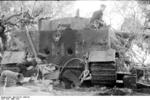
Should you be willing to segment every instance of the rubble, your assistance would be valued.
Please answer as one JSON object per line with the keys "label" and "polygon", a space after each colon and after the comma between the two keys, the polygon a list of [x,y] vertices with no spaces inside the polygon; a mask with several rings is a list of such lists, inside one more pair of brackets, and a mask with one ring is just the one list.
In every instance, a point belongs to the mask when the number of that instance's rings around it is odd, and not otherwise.
{"label": "rubble", "polygon": [[[16,86],[16,81],[12,79],[8,78],[4,81],[0,78],[0,87],[5,87],[3,86],[7,87]],[[6,80],[6,84],[5,82]]]}
{"label": "rubble", "polygon": [[124,89],[117,88],[114,88],[110,89],[104,89],[106,90],[99,93],[97,94],[100,95],[115,95],[120,96],[118,95],[122,96],[127,95],[132,95],[133,91],[131,89],[123,88]]}
{"label": "rubble", "polygon": [[51,92],[53,89],[53,81],[51,80],[45,80],[41,83],[43,83],[43,86],[47,89],[45,90]]}
{"label": "rubble", "polygon": [[124,85],[124,87],[134,89],[136,88],[136,75],[125,75],[123,79]]}
{"label": "rubble", "polygon": [[50,80],[54,79],[58,79],[59,75],[59,70],[57,70],[56,66],[53,64],[41,64],[37,65],[37,66],[39,70],[42,74],[42,77],[45,79],[49,79]]}

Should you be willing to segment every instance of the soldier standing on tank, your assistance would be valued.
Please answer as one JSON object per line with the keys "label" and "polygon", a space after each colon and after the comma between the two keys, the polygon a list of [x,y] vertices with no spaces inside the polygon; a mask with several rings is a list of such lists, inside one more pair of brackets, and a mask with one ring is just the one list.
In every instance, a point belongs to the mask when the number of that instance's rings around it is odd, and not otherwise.
{"label": "soldier standing on tank", "polygon": [[93,26],[93,23],[95,27],[96,26],[98,28],[102,27],[104,23],[103,18],[102,20],[104,9],[105,11],[106,6],[102,4],[100,7],[100,10],[94,12],[91,19],[90,18],[90,22]]}

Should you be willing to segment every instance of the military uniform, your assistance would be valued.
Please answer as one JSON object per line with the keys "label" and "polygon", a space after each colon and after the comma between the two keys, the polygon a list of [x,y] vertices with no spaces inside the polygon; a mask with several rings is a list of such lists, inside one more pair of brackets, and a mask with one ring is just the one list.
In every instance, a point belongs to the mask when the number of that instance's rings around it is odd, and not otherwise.
{"label": "military uniform", "polygon": [[97,25],[97,28],[99,28],[103,26],[104,21],[102,20],[103,14],[103,10],[99,10],[94,12],[90,21],[91,24]]}
{"label": "military uniform", "polygon": [[99,11],[94,12],[92,17],[90,21],[90,23],[92,23],[96,20],[101,20],[102,22],[103,11],[101,10],[97,10]]}

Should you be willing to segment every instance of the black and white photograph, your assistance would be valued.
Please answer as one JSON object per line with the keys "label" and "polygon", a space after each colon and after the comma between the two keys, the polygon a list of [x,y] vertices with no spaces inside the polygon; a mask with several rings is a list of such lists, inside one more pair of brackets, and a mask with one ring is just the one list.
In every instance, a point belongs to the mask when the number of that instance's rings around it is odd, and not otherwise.
{"label": "black and white photograph", "polygon": [[29,100],[30,96],[150,96],[150,0],[48,0],[15,0],[5,0],[0,2],[0,92],[1,100],[9,100],[4,97],[11,96],[25,96]]}

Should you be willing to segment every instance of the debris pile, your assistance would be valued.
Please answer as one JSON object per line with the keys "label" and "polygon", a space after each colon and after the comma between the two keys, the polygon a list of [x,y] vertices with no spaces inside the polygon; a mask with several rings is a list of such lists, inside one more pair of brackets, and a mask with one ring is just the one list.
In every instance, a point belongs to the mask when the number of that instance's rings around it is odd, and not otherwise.
{"label": "debris pile", "polygon": [[127,95],[132,95],[133,91],[130,89],[125,88],[123,89],[117,88],[114,88],[110,89],[106,89],[99,93],[97,94],[100,95],[115,95],[120,96],[118,95],[122,96]]}
{"label": "debris pile", "polygon": [[53,80],[58,79],[59,75],[59,73],[58,66],[50,63],[51,64],[41,64],[37,65],[38,68],[40,73],[41,73],[43,78],[46,79],[52,80],[55,79]]}

